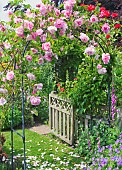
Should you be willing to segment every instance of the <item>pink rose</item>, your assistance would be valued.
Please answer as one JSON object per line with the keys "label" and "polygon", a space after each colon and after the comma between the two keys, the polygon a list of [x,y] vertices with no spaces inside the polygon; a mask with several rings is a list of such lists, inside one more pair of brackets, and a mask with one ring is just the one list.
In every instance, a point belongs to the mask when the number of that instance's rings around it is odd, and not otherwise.
{"label": "pink rose", "polygon": [[92,23],[94,23],[98,22],[98,18],[94,15],[92,15],[90,19],[91,24]]}
{"label": "pink rose", "polygon": [[3,42],[3,44],[5,48],[6,49],[10,49],[11,47],[10,43],[9,42],[7,43],[8,42]]}
{"label": "pink rose", "polygon": [[44,58],[48,61],[52,61],[52,52],[46,52],[44,56]]}
{"label": "pink rose", "polygon": [[6,94],[7,92],[8,94],[8,90],[3,88],[0,88],[0,93]]}
{"label": "pink rose", "polygon": [[31,74],[33,73],[28,73],[27,76],[30,80],[35,80],[36,79],[35,75]]}
{"label": "pink rose", "polygon": [[106,68],[100,68],[102,69],[98,69],[98,73],[101,74],[105,74],[107,72]]}
{"label": "pink rose", "polygon": [[43,34],[43,30],[41,28],[37,30],[36,31],[37,35],[40,36]]}
{"label": "pink rose", "polygon": [[24,30],[23,26],[20,26],[20,27],[16,29],[16,33],[18,36],[23,38],[24,36]]}
{"label": "pink rose", "polygon": [[66,18],[70,18],[71,14],[72,14],[71,11],[63,10],[62,13],[62,15],[63,13]]}
{"label": "pink rose", "polygon": [[62,28],[66,30],[68,28],[66,23],[67,22],[63,21],[63,19],[57,19],[54,24],[55,27],[58,28]]}
{"label": "pink rose", "polygon": [[46,5],[42,4],[41,3],[40,10],[41,15],[45,16],[47,13],[47,9]]}
{"label": "pink rose", "polygon": [[42,90],[43,86],[43,84],[41,83],[33,85],[38,89],[36,90]]}
{"label": "pink rose", "polygon": [[110,27],[108,23],[105,23],[102,27],[102,31],[106,34],[110,31]]}
{"label": "pink rose", "polygon": [[50,26],[46,29],[52,34],[54,34],[57,30],[58,29],[54,26]]}
{"label": "pink rose", "polygon": [[49,17],[48,20],[50,22],[54,21],[54,18],[53,17]]}
{"label": "pink rose", "polygon": [[28,61],[32,61],[32,56],[30,55],[26,55],[26,60]]}
{"label": "pink rose", "polygon": [[6,104],[7,101],[2,97],[0,99],[0,106],[4,106],[2,105]]}
{"label": "pink rose", "polygon": [[44,63],[44,60],[41,56],[38,61],[39,66],[40,65]]}
{"label": "pink rose", "polygon": [[21,18],[20,18],[15,17],[14,19],[14,23],[17,23],[15,24],[20,23],[23,21]]}
{"label": "pink rose", "polygon": [[43,43],[42,46],[42,50],[46,51],[50,51],[50,45],[51,47],[50,42],[45,42],[47,43]]}
{"label": "pink rose", "polygon": [[7,79],[4,77],[2,79],[3,82],[6,82]]}
{"label": "pink rose", "polygon": [[59,10],[56,8],[54,8],[55,14],[57,16],[61,15],[60,14],[60,10]]}
{"label": "pink rose", "polygon": [[108,53],[105,54],[104,52],[102,55],[102,59],[104,63],[104,64],[108,64],[110,59],[110,54]]}
{"label": "pink rose", "polygon": [[89,41],[89,37],[85,34],[84,33],[80,33],[80,37],[81,41],[85,43]]}
{"label": "pink rose", "polygon": [[31,96],[30,99],[31,104],[35,106],[39,105],[41,101],[40,98],[41,97]]}
{"label": "pink rose", "polygon": [[42,34],[44,35],[41,35],[40,39],[43,44],[45,42],[47,37],[46,34]]}
{"label": "pink rose", "polygon": [[38,50],[34,48],[31,48],[31,50],[33,53],[34,54],[38,53]]}
{"label": "pink rose", "polygon": [[6,78],[6,79],[10,81],[11,80],[14,78],[14,72],[13,71],[9,71],[8,73],[7,71]]}
{"label": "pink rose", "polygon": [[91,47],[87,47],[85,50],[85,53],[90,56],[95,54],[95,50],[94,46],[89,46]]}
{"label": "pink rose", "polygon": [[102,67],[102,65],[98,64],[97,67],[97,69],[101,69]]}
{"label": "pink rose", "polygon": [[35,25],[31,22],[27,20],[24,20],[24,28],[26,28],[31,31],[32,31],[32,30],[34,26]]}
{"label": "pink rose", "polygon": [[79,18],[74,21],[74,26],[75,28],[80,27],[83,23],[83,18]]}

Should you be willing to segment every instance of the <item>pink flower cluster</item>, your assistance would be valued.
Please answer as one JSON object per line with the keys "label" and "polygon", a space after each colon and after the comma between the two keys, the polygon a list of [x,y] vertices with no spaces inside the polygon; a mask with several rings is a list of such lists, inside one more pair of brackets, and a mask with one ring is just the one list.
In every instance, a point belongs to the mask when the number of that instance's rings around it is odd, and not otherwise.
{"label": "pink flower cluster", "polygon": [[85,34],[84,33],[80,33],[80,37],[81,41],[85,43],[89,41],[89,37]]}
{"label": "pink flower cluster", "polygon": [[107,72],[106,68],[102,67],[103,66],[99,64],[97,65],[98,73],[101,74],[105,74]]}
{"label": "pink flower cluster", "polygon": [[103,53],[102,55],[102,59],[104,63],[104,64],[108,64],[110,59],[110,54],[108,53]]}
{"label": "pink flower cluster", "polygon": [[90,56],[94,55],[95,54],[95,50],[94,46],[89,46],[91,47],[87,47],[85,50],[85,53]]}

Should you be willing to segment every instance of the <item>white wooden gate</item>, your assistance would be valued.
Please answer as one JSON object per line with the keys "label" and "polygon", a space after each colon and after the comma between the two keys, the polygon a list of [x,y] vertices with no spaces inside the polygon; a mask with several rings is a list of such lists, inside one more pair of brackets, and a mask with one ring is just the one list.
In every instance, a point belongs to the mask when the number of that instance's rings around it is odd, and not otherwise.
{"label": "white wooden gate", "polygon": [[63,99],[59,98],[57,95],[52,92],[49,96],[49,124],[50,128],[54,134],[66,142],[71,145],[74,143],[74,122],[73,107],[70,102],[70,101]]}

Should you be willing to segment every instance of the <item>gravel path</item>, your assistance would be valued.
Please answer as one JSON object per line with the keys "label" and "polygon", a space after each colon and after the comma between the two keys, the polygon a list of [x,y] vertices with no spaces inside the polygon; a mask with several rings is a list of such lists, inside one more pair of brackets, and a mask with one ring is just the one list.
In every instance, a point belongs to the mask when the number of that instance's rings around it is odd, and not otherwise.
{"label": "gravel path", "polygon": [[51,131],[48,125],[47,125],[38,124],[34,126],[28,129],[35,132],[36,132],[36,133],[45,135],[51,132]]}

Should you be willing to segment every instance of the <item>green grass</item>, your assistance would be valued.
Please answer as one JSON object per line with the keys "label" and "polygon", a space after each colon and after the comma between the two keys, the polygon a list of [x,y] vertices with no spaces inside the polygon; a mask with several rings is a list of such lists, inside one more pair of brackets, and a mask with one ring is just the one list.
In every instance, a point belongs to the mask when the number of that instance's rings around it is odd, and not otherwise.
{"label": "green grass", "polygon": [[[78,155],[76,155],[73,148],[57,139],[56,137],[54,138],[51,134],[47,135],[40,135],[36,133],[29,130],[25,130],[26,140],[26,154],[28,162],[28,166],[30,166],[30,169],[43,169],[43,164],[45,169],[53,168],[52,169],[58,169],[58,168],[62,170],[64,169],[67,170],[73,169],[75,168],[81,170],[80,164],[83,162],[83,158],[82,160]],[[23,155],[23,146],[21,137],[14,133],[14,156],[17,156],[18,154]],[[4,146],[4,150],[10,157],[11,155],[11,147],[10,143],[11,141],[10,132],[4,132],[4,134],[7,140],[6,141]],[[19,133],[21,133],[21,130],[18,130]],[[19,164],[19,169],[22,165]],[[31,158],[30,156],[36,156]]]}

